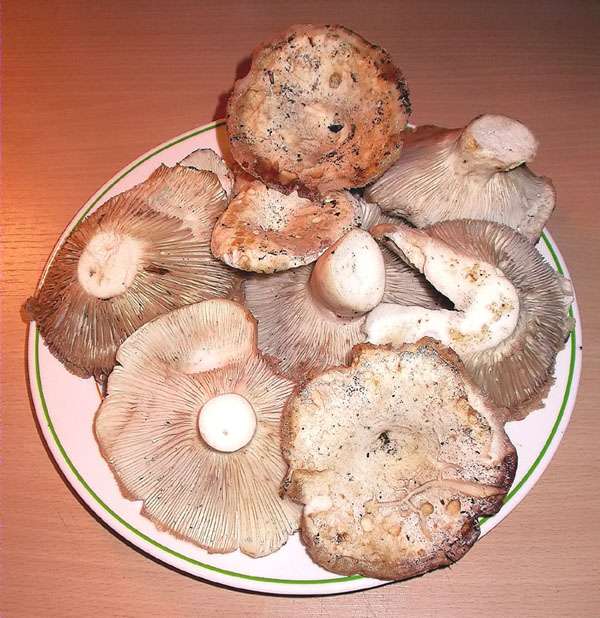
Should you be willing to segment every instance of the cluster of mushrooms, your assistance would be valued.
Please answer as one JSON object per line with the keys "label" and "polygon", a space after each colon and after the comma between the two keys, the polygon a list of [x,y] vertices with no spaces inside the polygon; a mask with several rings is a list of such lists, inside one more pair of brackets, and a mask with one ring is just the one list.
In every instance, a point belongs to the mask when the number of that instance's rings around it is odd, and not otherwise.
{"label": "cluster of mushrooms", "polygon": [[470,548],[479,535],[478,517],[497,513],[515,475],[516,453],[503,428],[539,406],[553,380],[553,364],[569,333],[570,283],[549,267],[534,247],[556,203],[552,183],[527,169],[538,143],[526,126],[505,116],[481,115],[462,129],[406,126],[411,104],[404,79],[385,51],[341,26],[295,26],[254,52],[249,74],[236,82],[228,105],[227,126],[233,163],[229,166],[211,150],[198,150],[173,167],[160,166],[145,182],[105,203],[74,230],[61,247],[28,308],[51,352],[73,373],[102,382],[106,392],[93,423],[98,445],[126,498],[143,501],[142,511],[158,528],[214,552],[240,551],[256,558],[278,550],[298,528],[311,559],[333,572],[399,580],[454,562]]}

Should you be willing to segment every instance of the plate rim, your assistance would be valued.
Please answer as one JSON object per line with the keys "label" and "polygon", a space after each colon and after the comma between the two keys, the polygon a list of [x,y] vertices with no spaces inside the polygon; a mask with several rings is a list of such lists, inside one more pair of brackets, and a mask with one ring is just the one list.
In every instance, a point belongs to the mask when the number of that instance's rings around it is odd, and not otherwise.
{"label": "plate rim", "polygon": [[[169,548],[135,528],[105,503],[81,475],[67,454],[55,430],[44,395],[39,362],[39,345],[41,337],[35,321],[28,326],[28,381],[37,419],[48,447],[65,478],[87,506],[118,535],[133,543],[137,549],[191,575],[238,589],[280,594],[329,594],[361,590],[390,583],[357,575],[317,579],[292,580],[245,574],[208,564]],[[500,524],[529,492],[520,493],[523,487],[529,488],[540,478],[552,459],[561,441],[574,408],[580,379],[582,357],[581,352],[582,334],[577,300],[574,292],[568,315],[576,319],[566,344],[570,353],[567,380],[561,403],[549,433],[540,451],[521,479],[506,495],[503,505],[508,505]],[[57,241],[47,260],[37,286],[42,284],[51,263],[65,239],[115,185],[143,163],[175,145],[208,131],[215,130],[226,124],[222,118],[183,133],[147,151],[113,176],[77,211]],[[561,276],[568,272],[566,264],[550,233],[545,230],[541,237],[552,258],[554,268]],[[205,575],[186,569],[180,562],[208,571]],[[494,518],[479,518],[483,529],[484,524]],[[241,589],[240,580],[249,583]],[[140,547],[141,540],[150,547]]]}

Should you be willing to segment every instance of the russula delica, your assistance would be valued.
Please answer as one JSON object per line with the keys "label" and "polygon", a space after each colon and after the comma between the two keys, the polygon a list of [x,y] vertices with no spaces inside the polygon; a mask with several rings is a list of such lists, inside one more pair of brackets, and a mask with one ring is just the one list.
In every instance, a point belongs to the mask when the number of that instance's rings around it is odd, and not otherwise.
{"label": "russula delica", "polygon": [[403,217],[419,228],[444,220],[469,218],[494,221],[514,228],[533,242],[537,241],[555,206],[555,191],[549,179],[536,176],[526,166],[536,155],[538,142],[529,130],[520,122],[504,116],[487,114],[476,118],[463,129],[445,129],[433,126],[423,126],[406,133],[402,156],[395,165],[365,191],[366,200],[377,202],[383,210]]}
{"label": "russula delica", "polygon": [[363,186],[383,173],[399,157],[402,146],[402,135],[410,110],[408,91],[401,73],[393,64],[388,53],[342,26],[296,25],[254,51],[249,74],[236,82],[227,107],[227,127],[233,156],[246,171],[268,184],[289,192],[297,189],[301,192],[325,194],[339,189]]}
{"label": "russula delica", "polygon": [[498,404],[507,408],[512,419],[522,418],[529,410],[538,407],[550,384],[556,355],[563,347],[572,325],[568,310],[572,297],[570,282],[552,270],[537,251],[523,236],[506,226],[484,221],[460,220],[440,223],[423,230],[415,230],[403,224],[374,226],[372,233],[414,267],[424,274],[431,283],[454,303],[455,311],[433,310],[389,304],[381,304],[369,315],[364,327],[369,342],[398,344],[415,341],[424,336],[433,337],[452,348],[458,353],[475,382]]}
{"label": "russula delica", "polygon": [[349,232],[327,250],[314,264],[269,276],[254,276],[243,283],[247,305],[258,321],[259,345],[262,350],[280,360],[280,369],[300,379],[307,372],[345,362],[353,346],[364,339],[361,329],[367,312],[371,310],[381,301],[418,304],[429,307],[438,307],[437,298],[430,285],[421,276],[417,277],[404,265],[396,270],[396,258],[386,259],[367,231],[357,228]]}
{"label": "russula delica", "polygon": [[239,550],[253,557],[264,556],[278,549],[298,527],[299,507],[278,494],[286,468],[280,449],[280,419],[283,406],[295,385],[274,371],[256,347],[256,324],[251,315],[240,305],[232,301],[217,299],[187,306],[157,318],[124,342],[117,354],[118,363],[108,380],[107,395],[95,416],[94,429],[98,444],[125,497],[143,502],[142,514],[152,520],[158,528],[213,552],[224,553]]}
{"label": "russula delica", "polygon": [[199,171],[206,170],[214,173],[217,177],[219,182],[227,197],[227,200],[231,199],[234,185],[234,175],[222,158],[210,149],[199,149],[194,151],[180,161],[179,165],[183,167],[192,168]]}
{"label": "russula delica", "polygon": [[296,192],[287,195],[265,185],[259,181],[254,181],[235,196],[217,222],[212,233],[211,247],[213,254],[231,266],[242,270],[263,273],[271,273],[285,270],[313,262],[330,246],[359,222],[359,208],[353,196],[347,192],[335,192],[313,201],[299,196]]}
{"label": "russula delica", "polygon": [[284,486],[286,494],[302,505],[301,534],[311,558],[326,569],[345,575],[357,574],[384,579],[405,579],[451,563],[462,557],[479,537],[478,516],[496,514],[515,475],[517,455],[503,428],[503,413],[485,399],[468,377],[456,355],[431,339],[393,349],[382,346],[360,345],[354,348],[351,365],[325,370],[297,390],[287,404],[282,429],[282,450],[290,468]]}
{"label": "russula delica", "polygon": [[[26,305],[31,318],[35,320],[43,338],[52,353],[72,372],[83,377],[93,376],[101,382],[113,368],[118,346],[141,325],[159,315],[181,306],[210,298],[229,295],[239,283],[239,276],[211,255],[209,246],[210,228],[205,232],[205,242],[199,242],[199,224],[196,220],[196,235],[178,220],[154,211],[134,192],[112,198],[75,228],[58,251],[39,289]],[[168,203],[165,195],[162,203]]]}

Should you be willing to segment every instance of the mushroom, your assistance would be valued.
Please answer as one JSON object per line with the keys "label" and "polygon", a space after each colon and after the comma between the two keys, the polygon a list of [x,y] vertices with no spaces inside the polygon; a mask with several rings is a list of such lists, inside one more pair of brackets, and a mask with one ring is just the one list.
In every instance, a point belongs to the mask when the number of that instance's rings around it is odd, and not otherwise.
{"label": "mushroom", "polygon": [[[365,314],[383,300],[437,307],[436,298],[427,282],[423,283],[404,265],[398,271],[390,261],[386,263],[377,245],[365,230],[353,229],[333,245],[312,265],[305,266],[270,276],[254,276],[243,283],[247,306],[259,322],[258,333],[260,349],[280,360],[280,369],[297,378],[303,377],[307,371],[316,370],[346,361],[353,345],[365,339],[361,331]],[[392,269],[394,287],[388,292],[389,273]]]}
{"label": "mushroom", "polygon": [[285,474],[285,466],[280,449],[280,420],[282,408],[293,387],[291,382],[276,373],[256,348],[256,325],[251,316],[238,304],[225,300],[214,300],[188,306],[154,320],[124,343],[117,355],[118,364],[108,379],[108,393],[96,414],[93,428],[99,447],[126,499],[142,501],[141,513],[160,529],[212,552],[225,553],[238,550],[253,557],[264,556],[278,549],[298,527],[298,506],[279,496],[280,484]]}
{"label": "mushroom", "polygon": [[365,324],[365,332],[370,342],[399,344],[414,341],[423,336],[434,337],[457,352],[475,382],[499,405],[509,409],[511,419],[518,419],[539,405],[552,381],[552,374],[556,355],[563,347],[573,323],[567,311],[572,298],[570,282],[552,270],[530,243],[511,228],[496,223],[470,220],[441,222],[423,230],[415,230],[401,224],[374,226],[372,233],[411,265],[424,274],[431,283],[454,303],[456,311],[437,310],[382,304],[370,314]]}
{"label": "mushroom", "polygon": [[535,158],[538,142],[529,130],[520,122],[504,116],[487,114],[476,118],[463,129],[445,129],[433,126],[424,126],[405,134],[402,158],[365,192],[366,199],[378,203],[383,210],[403,217],[419,228],[441,221],[466,218],[488,220],[508,225],[521,233],[532,242],[536,243],[555,206],[555,190],[550,180],[533,174],[526,165]]}
{"label": "mushroom", "polygon": [[113,367],[118,346],[140,326],[157,316],[181,306],[210,298],[230,295],[239,281],[239,275],[211,256],[207,241],[201,244],[181,222],[148,209],[147,205],[129,193],[111,199],[76,227],[58,251],[39,289],[25,306],[52,353],[72,372],[82,377],[93,377],[102,382]]}
{"label": "mushroom", "polygon": [[335,192],[315,202],[301,197],[295,192],[288,195],[267,187],[259,181],[255,181],[237,194],[215,225],[212,235],[211,247],[213,254],[230,266],[243,270],[264,273],[273,273],[313,262],[330,246],[358,223],[358,210],[354,198],[348,192]]}
{"label": "mushroom", "polygon": [[479,537],[478,516],[496,514],[515,476],[517,453],[503,429],[503,413],[488,401],[470,380],[455,353],[426,338],[413,345],[405,345],[397,349],[366,344],[354,347],[351,365],[329,369],[299,388],[287,402],[282,429],[282,449],[289,468],[284,486],[286,495],[302,505],[301,536],[312,559],[324,568],[345,575],[359,574],[382,579],[405,579],[451,563],[462,557]]}
{"label": "mushroom", "polygon": [[234,182],[234,176],[232,172],[225,163],[224,160],[211,149],[199,149],[194,151],[180,161],[179,165],[200,171],[205,170],[212,172],[216,175],[223,190],[224,190],[228,200],[230,200],[233,192]]}
{"label": "mushroom", "polygon": [[217,174],[207,170],[198,170],[180,165],[171,166],[161,165],[152,173],[148,179],[125,194],[132,199],[144,202],[150,209],[168,216],[178,218],[193,231],[194,235],[203,243],[208,242],[217,218],[223,213],[227,203],[227,195],[219,180]]}
{"label": "mushroom", "polygon": [[227,125],[232,155],[244,169],[270,186],[275,186],[286,192],[317,193],[325,194],[339,189],[363,186],[378,177],[399,157],[402,146],[402,135],[410,110],[408,91],[401,73],[393,64],[388,53],[342,26],[295,25],[254,52],[249,74],[236,82],[227,106]]}

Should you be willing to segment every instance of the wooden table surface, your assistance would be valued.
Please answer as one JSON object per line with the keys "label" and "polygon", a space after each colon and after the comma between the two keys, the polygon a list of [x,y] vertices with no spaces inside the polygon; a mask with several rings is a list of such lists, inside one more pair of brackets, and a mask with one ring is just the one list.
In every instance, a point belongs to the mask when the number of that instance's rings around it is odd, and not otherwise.
{"label": "wooden table surface", "polygon": [[[260,616],[496,616],[599,615],[600,494],[599,487],[600,276],[598,242],[600,235],[600,2],[364,2],[241,2],[215,1],[121,2],[48,2],[6,1],[3,6],[2,119],[1,415],[0,518],[0,615],[5,616]],[[542,141],[534,169],[554,179],[560,201],[549,227],[572,273],[583,315],[584,369],[573,419],[553,462],[526,500],[504,522],[452,568],[408,582],[336,597],[277,597],[229,590],[176,572],[136,552],[96,520],[62,480],[39,436],[26,381],[26,326],[20,314],[21,304],[33,290],[56,238],[87,198],[120,168],[155,145],[213,118],[236,73],[236,67],[257,43],[290,24],[306,22],[341,22],[388,49],[408,77],[414,108],[413,122],[459,126],[482,112],[497,112],[520,118]]]}

